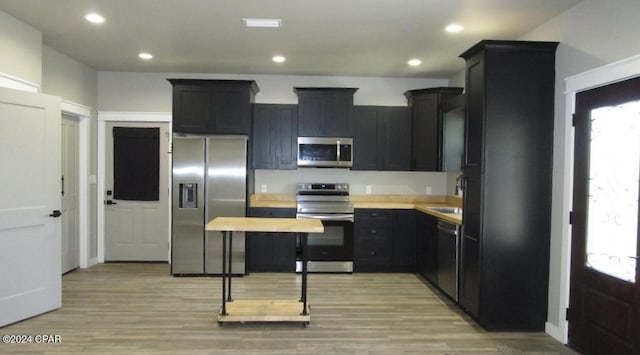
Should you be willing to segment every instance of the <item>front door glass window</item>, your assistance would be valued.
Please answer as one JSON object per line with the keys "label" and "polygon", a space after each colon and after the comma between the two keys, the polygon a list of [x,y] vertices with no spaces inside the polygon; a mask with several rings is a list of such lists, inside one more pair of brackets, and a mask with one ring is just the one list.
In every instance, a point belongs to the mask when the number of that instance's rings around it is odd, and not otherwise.
{"label": "front door glass window", "polygon": [[636,261],[632,257],[636,255],[636,248],[638,228],[638,208],[640,161],[640,100],[615,106],[601,107],[591,111],[591,132],[588,192],[589,190],[586,256],[586,266],[625,281],[636,282]]}

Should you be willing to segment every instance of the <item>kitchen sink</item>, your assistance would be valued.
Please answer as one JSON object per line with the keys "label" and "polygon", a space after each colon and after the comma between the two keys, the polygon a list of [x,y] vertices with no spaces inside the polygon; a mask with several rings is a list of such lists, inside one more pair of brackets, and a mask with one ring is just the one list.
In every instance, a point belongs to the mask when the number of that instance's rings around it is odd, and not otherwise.
{"label": "kitchen sink", "polygon": [[458,207],[429,207],[429,209],[434,211],[442,213],[461,214],[462,212],[462,208]]}

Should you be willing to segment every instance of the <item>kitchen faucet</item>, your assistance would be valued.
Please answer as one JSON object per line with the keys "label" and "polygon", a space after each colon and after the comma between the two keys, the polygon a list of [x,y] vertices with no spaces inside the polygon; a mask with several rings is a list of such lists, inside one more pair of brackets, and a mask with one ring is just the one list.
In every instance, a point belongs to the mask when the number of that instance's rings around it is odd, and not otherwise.
{"label": "kitchen faucet", "polygon": [[461,174],[456,178],[455,193],[456,197],[459,193],[460,192],[464,190],[463,184],[463,180],[464,178],[463,174]]}

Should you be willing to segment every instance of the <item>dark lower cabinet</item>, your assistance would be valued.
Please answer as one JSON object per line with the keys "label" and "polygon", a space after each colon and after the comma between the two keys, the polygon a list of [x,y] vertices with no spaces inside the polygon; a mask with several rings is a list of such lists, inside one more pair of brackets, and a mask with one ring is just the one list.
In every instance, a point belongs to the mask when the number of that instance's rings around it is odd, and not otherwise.
{"label": "dark lower cabinet", "polygon": [[279,104],[255,104],[254,107],[252,135],[250,140],[252,155],[251,162],[254,169],[297,169],[297,105]]}
{"label": "dark lower cabinet", "polygon": [[[291,237],[290,233],[260,233],[252,232],[247,234],[247,268],[248,272],[295,272],[296,252],[296,238]],[[295,218],[295,209],[281,208],[250,208],[249,213],[250,217],[281,218]]]}
{"label": "dark lower cabinet", "polygon": [[354,242],[354,271],[359,272],[414,272],[416,259],[415,236],[415,216],[413,210],[363,209],[355,209]]}
{"label": "dark lower cabinet", "polygon": [[464,230],[462,242],[461,294],[460,303],[484,328],[491,330],[509,330],[540,331],[545,329],[547,313],[552,180],[555,68],[556,42],[481,41],[460,56],[466,60],[466,95],[464,183]]}
{"label": "dark lower cabinet", "polygon": [[416,264],[416,239],[415,216],[416,212],[413,210],[394,210],[392,252],[392,271],[397,272],[414,272]]}
{"label": "dark lower cabinet", "polygon": [[478,314],[479,308],[480,271],[479,258],[480,252],[478,240],[469,236],[464,235],[461,239],[460,270],[459,275],[458,295],[459,297],[458,301],[459,305],[473,314]]}
{"label": "dark lower cabinet", "polygon": [[437,234],[437,218],[428,214],[420,212],[416,212],[416,268],[418,273],[436,286],[438,285],[438,257]]}
{"label": "dark lower cabinet", "polygon": [[380,272],[389,271],[391,267],[392,257],[393,210],[375,209],[355,209],[354,236],[354,272]]}

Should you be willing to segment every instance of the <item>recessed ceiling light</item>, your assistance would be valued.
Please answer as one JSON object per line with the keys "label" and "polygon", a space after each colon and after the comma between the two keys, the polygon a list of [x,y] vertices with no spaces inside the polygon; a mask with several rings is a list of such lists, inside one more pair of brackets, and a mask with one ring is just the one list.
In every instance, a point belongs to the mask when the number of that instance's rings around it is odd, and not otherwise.
{"label": "recessed ceiling light", "polygon": [[453,23],[455,24],[451,24],[444,28],[448,32],[454,33],[462,31],[464,28],[463,26]]}
{"label": "recessed ceiling light", "polygon": [[242,21],[245,27],[251,27],[272,28],[277,28],[281,27],[281,19],[259,19],[244,18]]}
{"label": "recessed ceiling light", "polygon": [[146,60],[149,60],[153,58],[153,55],[149,53],[143,52],[138,54],[139,58]]}
{"label": "recessed ceiling light", "polygon": [[277,56],[272,57],[272,60],[277,63],[281,63],[286,61],[286,59],[285,57],[280,55],[275,55]]}
{"label": "recessed ceiling light", "polygon": [[411,66],[418,66],[423,62],[419,59],[415,58],[410,60],[409,59],[408,64]]}
{"label": "recessed ceiling light", "polygon": [[92,23],[99,24],[104,22],[105,21],[104,17],[96,13],[90,13],[85,16],[85,18],[86,20]]}

